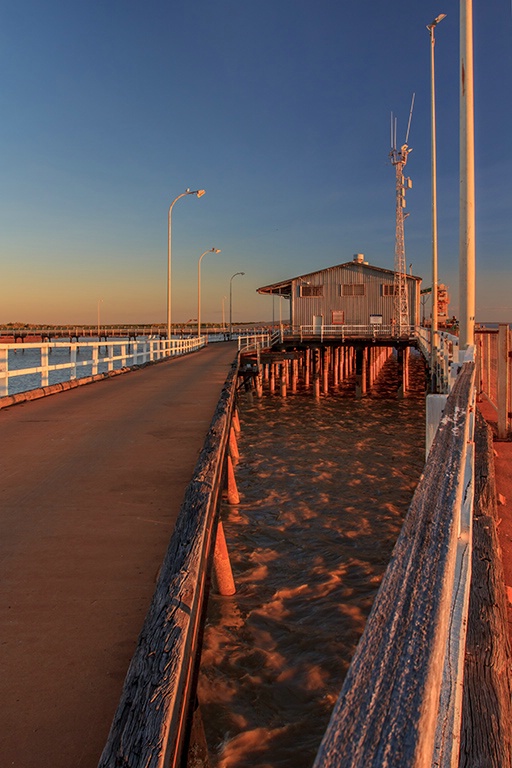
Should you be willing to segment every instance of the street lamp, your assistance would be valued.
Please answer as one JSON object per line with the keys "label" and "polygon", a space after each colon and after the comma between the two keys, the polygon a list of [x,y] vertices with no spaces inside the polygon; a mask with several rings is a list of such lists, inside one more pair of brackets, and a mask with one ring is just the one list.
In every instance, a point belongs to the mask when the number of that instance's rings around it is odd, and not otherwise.
{"label": "street lamp", "polygon": [[226,296],[223,296],[222,301],[222,330],[224,334],[226,330],[225,317],[225,303],[224,303],[227,298]]}
{"label": "street lamp", "polygon": [[229,334],[229,338],[231,341],[232,335],[232,284],[233,278],[240,274],[242,276],[246,274],[243,272],[236,272],[230,279],[230,308],[229,315],[230,313]]}
{"label": "street lamp", "polygon": [[211,248],[203,253],[199,258],[198,263],[198,313],[197,317],[198,337],[201,338],[201,262],[204,256],[208,253],[219,253],[222,251],[219,249]]}
{"label": "street lamp", "polygon": [[189,189],[182,193],[175,198],[170,205],[168,213],[168,259],[167,294],[167,337],[170,343],[171,335],[171,243],[172,221],[172,210],[175,203],[184,196],[191,195],[195,195],[199,198],[205,194],[205,190],[198,190],[192,191]]}
{"label": "street lamp", "polygon": [[103,299],[99,299],[98,301],[97,308],[97,316],[98,336],[98,341],[100,341],[100,305],[103,301]]}
{"label": "street lamp", "polygon": [[436,121],[435,98],[435,72],[434,68],[435,28],[439,22],[445,18],[447,14],[439,14],[427,28],[430,34],[431,48],[431,163],[432,185],[432,311],[431,334],[431,389],[434,394],[437,388],[436,375],[438,339],[438,248],[437,225],[437,182],[436,159]]}

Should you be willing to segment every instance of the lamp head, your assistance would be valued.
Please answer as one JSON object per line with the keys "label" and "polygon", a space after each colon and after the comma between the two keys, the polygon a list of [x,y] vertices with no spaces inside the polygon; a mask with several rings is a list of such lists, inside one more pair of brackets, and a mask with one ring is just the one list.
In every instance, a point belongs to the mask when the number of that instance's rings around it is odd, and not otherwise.
{"label": "lamp head", "polygon": [[202,197],[205,193],[206,191],[203,189],[199,189],[201,190],[194,191],[193,194],[197,194],[195,195],[199,198]]}
{"label": "lamp head", "polygon": [[446,19],[446,14],[439,14],[430,25],[427,25],[427,30],[428,28],[431,32],[436,27],[438,23],[440,23],[445,17]]}
{"label": "lamp head", "polygon": [[220,253],[221,251],[221,249],[212,248],[211,251],[211,252],[216,253]]}

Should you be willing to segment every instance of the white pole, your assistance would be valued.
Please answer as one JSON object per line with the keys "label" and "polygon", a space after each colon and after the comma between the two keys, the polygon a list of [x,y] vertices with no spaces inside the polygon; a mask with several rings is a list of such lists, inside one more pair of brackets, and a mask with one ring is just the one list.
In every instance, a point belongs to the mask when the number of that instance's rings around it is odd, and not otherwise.
{"label": "white pole", "polygon": [[435,83],[435,26],[446,16],[443,14],[438,17],[427,28],[430,34],[431,50],[431,166],[432,188],[432,311],[431,334],[431,389],[434,394],[437,390],[437,373],[438,323],[438,244],[437,221],[437,183],[436,118]]}
{"label": "white pole", "polygon": [[203,196],[205,194],[205,190],[193,190],[188,189],[183,193],[182,193],[175,198],[170,205],[168,211],[168,228],[167,269],[167,337],[169,341],[169,351],[170,353],[171,327],[171,303],[172,299],[171,286],[171,268],[172,246],[172,211],[176,202],[183,197],[188,195],[195,194],[198,198]]}
{"label": "white pole", "polygon": [[198,264],[198,298],[197,321],[197,334],[200,339],[201,337],[201,262],[203,258],[206,254],[211,252],[216,253],[220,253],[220,249],[211,248],[206,251],[199,257]]}
{"label": "white pole", "polygon": [[474,343],[475,303],[475,195],[474,172],[474,100],[473,77],[473,25],[472,0],[460,0],[460,47],[461,51],[460,90],[460,255],[459,262],[460,346],[461,352]]}

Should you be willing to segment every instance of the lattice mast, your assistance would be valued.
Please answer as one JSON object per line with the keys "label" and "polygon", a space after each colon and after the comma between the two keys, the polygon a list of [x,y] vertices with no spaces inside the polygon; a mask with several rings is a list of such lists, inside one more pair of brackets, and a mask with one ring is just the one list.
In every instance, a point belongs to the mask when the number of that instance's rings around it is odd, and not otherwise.
{"label": "lattice mast", "polygon": [[395,167],[396,177],[396,224],[395,245],[393,322],[397,335],[409,334],[410,319],[409,314],[404,231],[404,222],[409,213],[405,213],[406,203],[406,190],[412,188],[412,180],[404,175],[404,169],[407,163],[408,155],[412,150],[407,145],[414,102],[413,94],[405,143],[398,150],[396,146],[396,119],[391,115],[391,150],[390,154],[391,162]]}

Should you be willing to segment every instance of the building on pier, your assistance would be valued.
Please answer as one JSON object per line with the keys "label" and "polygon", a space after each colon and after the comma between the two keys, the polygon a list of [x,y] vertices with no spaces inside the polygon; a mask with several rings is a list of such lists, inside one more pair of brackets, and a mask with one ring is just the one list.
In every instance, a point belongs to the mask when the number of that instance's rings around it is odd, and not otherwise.
{"label": "building on pier", "polygon": [[[352,261],[296,277],[257,289],[260,294],[281,296],[289,300],[289,328],[282,327],[278,342],[266,353],[260,353],[260,364],[270,355],[270,392],[274,390],[273,381],[279,374],[282,382],[289,377],[285,367],[294,368],[289,356],[299,358],[303,370],[306,389],[311,385],[316,394],[329,392],[330,385],[337,388],[341,381],[351,376],[355,378],[356,393],[362,397],[375,380],[385,360],[395,349],[401,371],[400,393],[404,394],[408,387],[408,364],[409,348],[418,346],[417,329],[420,317],[420,298],[421,278],[409,274],[404,276],[407,293],[408,323],[396,323],[394,300],[397,282],[394,271],[370,265],[361,254],[356,254]],[[281,393],[285,392],[285,385],[281,383]]]}
{"label": "building on pier", "polygon": [[[259,288],[257,293],[280,296],[290,301],[289,323],[292,334],[305,333],[316,335],[321,332],[338,336],[344,326],[368,327],[367,333],[378,331],[381,336],[386,328],[385,336],[394,336],[394,299],[395,271],[373,266],[364,260],[364,254],[356,254],[351,261]],[[411,275],[406,275],[408,298],[409,326],[413,328],[419,324],[420,312],[420,292],[421,278]]]}

